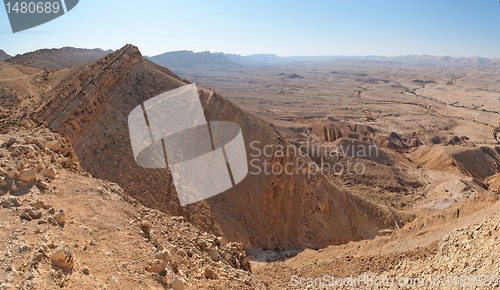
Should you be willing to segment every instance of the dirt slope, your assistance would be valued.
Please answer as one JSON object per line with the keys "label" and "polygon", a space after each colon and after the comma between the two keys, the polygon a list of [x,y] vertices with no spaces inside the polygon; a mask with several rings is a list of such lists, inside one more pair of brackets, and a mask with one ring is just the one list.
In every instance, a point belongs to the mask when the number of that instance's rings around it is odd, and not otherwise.
{"label": "dirt slope", "polygon": [[[420,285],[418,289],[459,289],[457,285],[446,285],[446,277],[458,277],[463,274],[481,275],[486,274],[498,277],[498,263],[496,263],[500,230],[498,223],[500,204],[498,195],[486,194],[471,201],[439,212],[426,212],[400,230],[383,233],[372,240],[353,242],[339,246],[331,246],[318,251],[306,250],[287,260],[268,263],[256,263],[253,268],[256,276],[268,282],[271,289],[294,289],[291,284],[300,285],[295,289],[305,289],[308,283],[312,285],[311,289],[322,289],[318,281],[326,283],[332,280],[321,280],[326,274],[327,278],[351,278],[356,279],[354,286],[332,288],[337,289],[409,289],[413,287],[390,287],[384,284],[378,288],[366,286],[364,277],[428,278],[429,274],[438,278],[443,283],[438,287],[431,287],[427,284]],[[465,284],[463,289],[474,289]],[[301,277],[304,284],[297,284]],[[316,282],[307,282],[315,278]]]}
{"label": "dirt slope", "polygon": [[489,147],[475,147],[453,146],[423,146],[409,155],[410,159],[424,166],[429,169],[444,171],[450,171],[459,172],[481,180],[483,180],[499,172],[500,168],[500,158],[496,150]]}
{"label": "dirt slope", "polygon": [[491,189],[495,190],[500,191],[500,173],[499,173],[494,176],[493,176],[488,180],[488,184],[489,184]]}

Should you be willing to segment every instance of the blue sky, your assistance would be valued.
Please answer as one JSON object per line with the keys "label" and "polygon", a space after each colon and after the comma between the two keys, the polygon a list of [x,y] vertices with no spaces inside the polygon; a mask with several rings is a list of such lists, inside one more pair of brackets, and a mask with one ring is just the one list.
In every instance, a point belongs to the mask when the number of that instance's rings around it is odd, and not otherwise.
{"label": "blue sky", "polygon": [[80,0],[79,4],[67,14],[53,21],[23,32],[13,34],[8,23],[5,9],[0,6],[0,48],[12,55],[38,49],[68,46],[90,48],[117,49],[127,43],[137,45],[145,55],[154,55],[168,51],[183,50],[222,52],[243,54],[272,53],[283,56],[300,55],[383,55],[387,56],[428,54],[435,55],[500,57],[500,4],[498,0],[334,0],[327,1],[261,0],[244,1],[218,0],[209,1],[179,0],[152,0],[142,1],[108,0],[100,1]]}

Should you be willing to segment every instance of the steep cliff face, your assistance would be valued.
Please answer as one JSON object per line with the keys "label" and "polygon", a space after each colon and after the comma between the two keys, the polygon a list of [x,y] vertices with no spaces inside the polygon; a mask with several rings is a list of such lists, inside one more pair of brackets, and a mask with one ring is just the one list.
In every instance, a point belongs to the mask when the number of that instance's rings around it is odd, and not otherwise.
{"label": "steep cliff face", "polygon": [[83,168],[96,177],[116,182],[146,206],[172,214],[184,216],[197,225],[207,230],[223,234],[229,239],[243,241],[247,248],[283,249],[290,248],[318,247],[371,237],[380,229],[392,227],[405,218],[385,207],[374,204],[348,193],[342,192],[320,174],[312,174],[306,170],[312,161],[293,152],[283,155],[251,157],[258,151],[267,148],[274,152],[280,147],[287,148],[291,146],[270,125],[245,112],[213,91],[198,87],[200,98],[207,120],[226,120],[238,123],[242,129],[250,162],[262,169],[274,165],[280,168],[288,167],[287,172],[264,173],[251,166],[249,174],[242,182],[231,189],[210,199],[183,207],[179,205],[169,169],[145,169],[138,166],[134,160],[129,138],[127,119],[129,112],[144,101],[161,93],[189,83],[167,70],[144,59],[136,47],[128,45],[69,76],[53,92],[50,99],[34,116],[39,122],[62,134],[73,144]]}

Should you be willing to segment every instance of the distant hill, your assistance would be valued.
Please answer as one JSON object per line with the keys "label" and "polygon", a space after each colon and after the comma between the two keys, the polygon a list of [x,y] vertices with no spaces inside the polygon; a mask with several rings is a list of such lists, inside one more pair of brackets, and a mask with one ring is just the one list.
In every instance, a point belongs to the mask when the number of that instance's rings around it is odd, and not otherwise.
{"label": "distant hill", "polygon": [[384,61],[389,61],[405,63],[410,64],[422,64],[439,65],[474,66],[500,66],[500,59],[492,59],[480,57],[459,57],[441,56],[419,55],[407,55],[409,56],[385,57],[378,57],[378,59],[374,58],[374,59]]}
{"label": "distant hill", "polygon": [[233,62],[245,65],[260,64],[269,64],[269,65],[282,63],[286,62],[286,58],[277,56],[278,55],[270,54],[258,54],[246,56],[242,56],[237,54],[225,54],[225,56]]}
{"label": "distant hill", "polygon": [[7,60],[9,62],[15,64],[44,69],[59,69],[67,67],[89,63],[95,61],[112,52],[111,50],[105,51],[101,49],[85,49],[69,47],[65,47],[58,49],[43,49],[23,54],[17,55]]}
{"label": "distant hill", "polygon": [[5,52],[6,51],[0,50],[0,61],[6,60],[7,59],[12,57]]}
{"label": "distant hill", "polygon": [[454,66],[500,66],[500,59],[493,59],[478,57],[460,57],[440,56],[418,55],[399,56],[395,57],[373,56],[298,56],[282,57],[272,54],[260,54],[245,56],[234,54],[225,54],[225,56],[233,62],[245,65],[272,65],[296,63],[319,62],[332,62],[346,64],[361,64],[365,63],[374,64],[378,64],[383,63],[423,65]]}
{"label": "distant hill", "polygon": [[347,65],[371,65],[390,64],[395,65],[400,64],[442,66],[459,66],[482,67],[500,67],[500,59],[492,59],[480,57],[461,57],[418,55],[413,55],[390,57],[369,55],[367,56],[295,56],[283,57],[273,54],[257,54],[244,56],[237,54],[216,53],[206,52],[195,53],[191,51],[174,51],[147,58],[158,64],[176,71],[184,72],[199,69],[208,69],[237,68],[242,66],[261,65],[267,66],[314,62],[342,64]]}
{"label": "distant hill", "polygon": [[176,51],[174,52],[170,52],[147,58],[151,61],[159,65],[166,67],[175,71],[180,71],[191,70],[200,68],[205,69],[239,68],[241,65],[232,61],[222,53],[217,53],[203,52],[195,53],[191,51]]}

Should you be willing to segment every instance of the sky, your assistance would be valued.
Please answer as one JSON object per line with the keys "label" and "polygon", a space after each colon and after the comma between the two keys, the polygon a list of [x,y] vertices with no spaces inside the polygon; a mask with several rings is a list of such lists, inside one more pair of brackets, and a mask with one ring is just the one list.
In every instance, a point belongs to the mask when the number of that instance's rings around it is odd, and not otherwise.
{"label": "sky", "polygon": [[244,1],[226,0],[153,0],[141,1],[119,0],[80,0],[79,4],[66,14],[52,21],[23,32],[12,33],[4,7],[0,7],[0,48],[13,55],[43,48],[57,48],[67,46],[86,48],[118,49],[128,43],[138,46],[143,54],[150,56],[170,51],[184,50],[235,53],[245,55],[261,53],[270,53],[282,56],[349,55],[371,55],[394,56],[401,55],[476,56],[500,58],[500,0],[313,0],[309,1],[281,0],[248,0]]}

